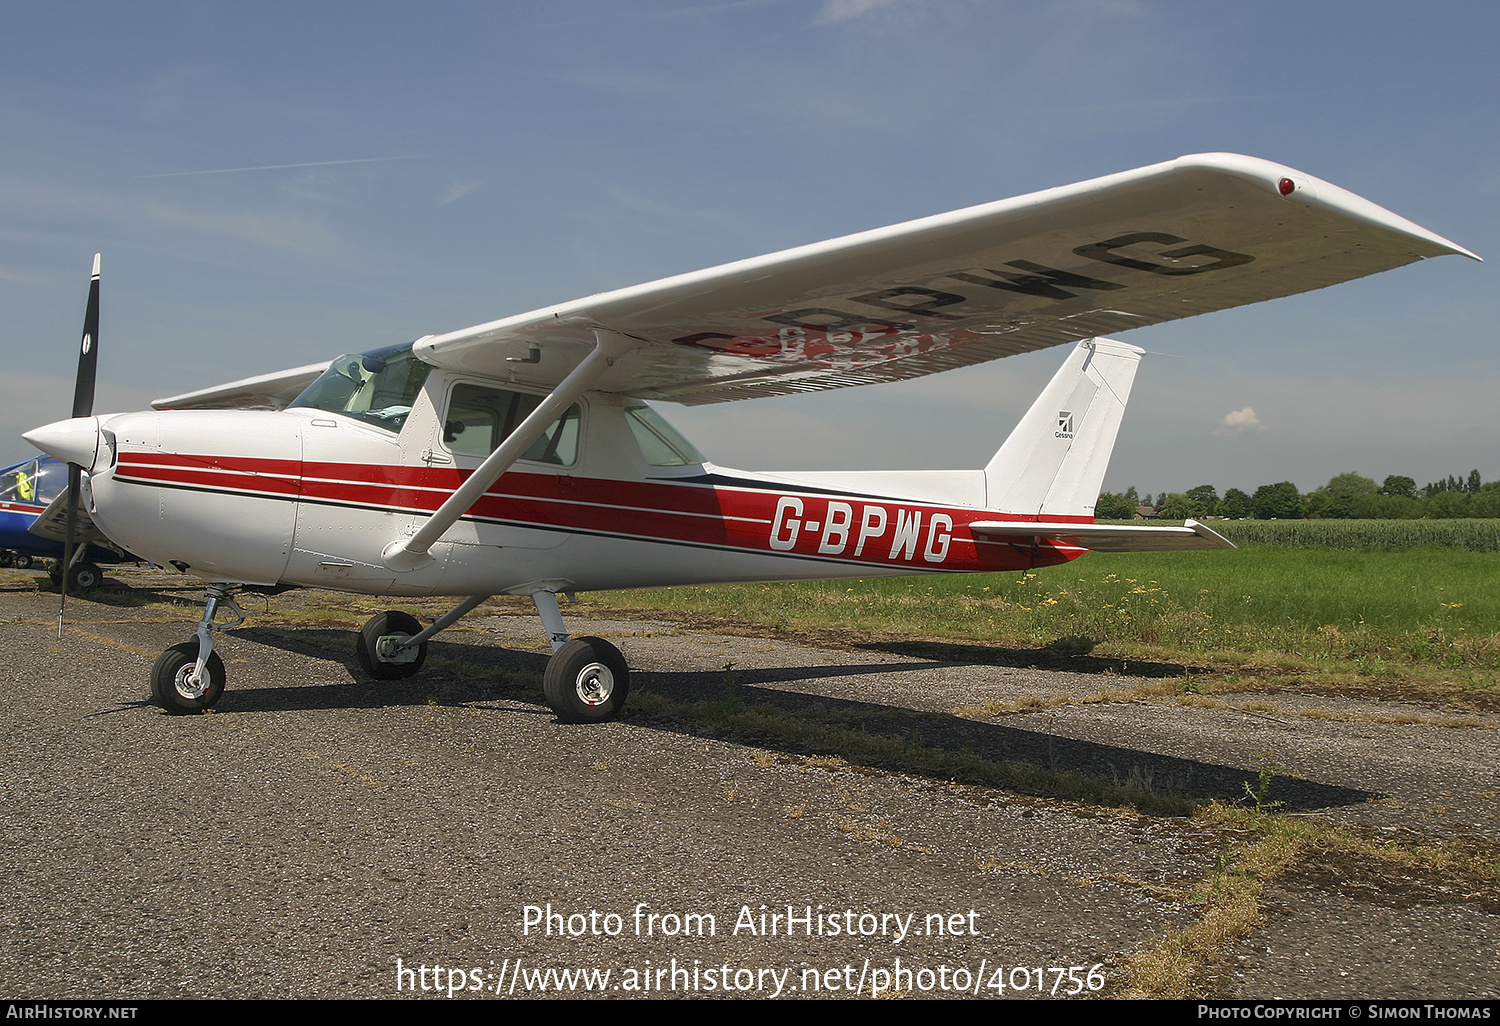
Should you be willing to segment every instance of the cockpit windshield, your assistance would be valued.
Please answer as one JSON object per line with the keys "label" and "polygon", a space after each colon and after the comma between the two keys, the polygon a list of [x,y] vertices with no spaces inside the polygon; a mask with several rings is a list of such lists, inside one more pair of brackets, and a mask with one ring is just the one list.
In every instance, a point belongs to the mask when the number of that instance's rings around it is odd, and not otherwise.
{"label": "cockpit windshield", "polygon": [[413,356],[411,342],[362,354],[346,354],[333,361],[327,370],[292,402],[289,408],[303,407],[344,415],[392,432],[399,432],[432,367]]}
{"label": "cockpit windshield", "polygon": [[23,463],[0,470],[0,501],[11,502],[22,502],[45,506],[67,488],[68,472],[66,465],[48,457],[39,457]]}

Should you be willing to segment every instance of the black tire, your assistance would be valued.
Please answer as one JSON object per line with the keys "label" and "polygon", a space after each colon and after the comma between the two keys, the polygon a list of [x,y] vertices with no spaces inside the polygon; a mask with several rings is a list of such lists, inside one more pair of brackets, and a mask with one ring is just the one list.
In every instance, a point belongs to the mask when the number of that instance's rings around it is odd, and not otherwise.
{"label": "black tire", "polygon": [[371,618],[360,631],[356,644],[358,660],[363,669],[372,677],[379,680],[391,680],[408,678],[414,675],[421,669],[427,654],[427,645],[425,641],[418,647],[415,659],[409,662],[395,663],[380,660],[376,654],[376,646],[380,637],[389,635],[416,636],[423,628],[414,616],[398,611],[386,611]]}
{"label": "black tire", "polygon": [[548,704],[562,723],[595,723],[616,719],[623,710],[629,687],[629,668],[623,656],[615,646],[598,637],[584,637],[571,640],[552,656],[547,666],[544,679],[544,691]]}
{"label": "black tire", "polygon": [[224,690],[226,675],[222,660],[216,652],[211,653],[205,665],[205,670],[208,680],[200,692],[189,684],[187,680],[197,662],[200,643],[195,639],[171,647],[163,652],[151,670],[151,692],[153,701],[160,705],[170,714],[183,715],[205,711],[217,703]]}
{"label": "black tire", "polygon": [[15,565],[17,555],[9,550],[0,550],[0,568],[9,568]]}
{"label": "black tire", "polygon": [[14,557],[14,566],[19,569],[31,569],[34,565],[35,561],[34,557],[28,554],[17,553]]}
{"label": "black tire", "polygon": [[83,594],[94,590],[103,582],[103,574],[101,569],[96,565],[90,562],[85,562],[74,567],[71,572],[69,590],[75,594]]}

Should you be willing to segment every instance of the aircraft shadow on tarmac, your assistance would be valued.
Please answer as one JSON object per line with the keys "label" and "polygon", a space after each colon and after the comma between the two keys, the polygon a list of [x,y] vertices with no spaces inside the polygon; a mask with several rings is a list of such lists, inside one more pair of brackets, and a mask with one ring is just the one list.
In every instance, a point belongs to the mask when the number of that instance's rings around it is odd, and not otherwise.
{"label": "aircraft shadow on tarmac", "polygon": [[[98,587],[84,594],[69,593],[69,603],[94,603],[115,608],[140,606],[155,602],[170,602],[197,609],[202,607],[203,586],[200,582],[183,576],[181,586],[154,584],[148,585],[133,581],[128,582],[112,574],[110,568],[106,568],[104,576]],[[19,582],[14,578],[0,582],[0,592],[59,594],[59,588],[51,579],[45,567],[39,562],[29,571],[11,570],[7,573],[24,573],[27,577]]]}
{"label": "aircraft shadow on tarmac", "polygon": [[[907,663],[848,663],[833,665],[632,673],[632,692],[651,692],[679,702],[699,702],[730,696],[746,706],[769,705],[791,713],[836,717],[840,723],[867,734],[914,741],[928,748],[1094,777],[1118,783],[1146,781],[1157,792],[1229,802],[1246,801],[1246,785],[1257,786],[1259,771],[1012,726],[905,707],[783,690],[773,685],[822,678],[859,678],[933,668],[929,660]],[[535,715],[552,715],[543,702],[539,681],[549,654],[434,640],[424,671],[409,680],[371,681],[357,666],[352,632],[330,629],[242,628],[227,632],[243,640],[300,655],[342,662],[350,674],[350,684],[328,687],[259,685],[250,673],[234,671],[219,712],[242,712],[334,708],[374,708],[397,705],[457,705],[499,699],[537,705]],[[1384,797],[1381,793],[1277,775],[1272,796],[1288,812],[1356,805]],[[756,737],[755,745],[796,755],[850,756],[834,747],[816,751],[802,743]],[[693,736],[733,739],[733,729],[717,732],[682,725],[637,721],[637,725]],[[433,663],[440,659],[475,669],[472,676]],[[505,673],[526,674],[532,683],[505,683]],[[880,767],[921,775],[921,770],[895,766]]]}
{"label": "aircraft shadow on tarmac", "polygon": [[1192,673],[1208,673],[1209,669],[1178,663],[1067,654],[1046,649],[1010,649],[992,646],[928,641],[874,642],[856,644],[855,648],[942,662],[1056,670],[1085,674],[1113,673],[1146,678],[1179,678]]}

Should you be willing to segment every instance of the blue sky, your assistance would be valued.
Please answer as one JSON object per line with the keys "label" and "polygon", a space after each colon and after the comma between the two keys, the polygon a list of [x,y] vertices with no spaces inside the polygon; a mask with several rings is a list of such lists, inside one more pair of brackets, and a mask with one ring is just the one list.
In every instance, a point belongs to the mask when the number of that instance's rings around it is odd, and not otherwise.
{"label": "blue sky", "polygon": [[[891,0],[228,4],[5,2],[0,67],[0,327],[9,397],[0,407],[0,435],[20,459],[19,431],[65,414],[91,256],[104,253],[100,410],[136,408],[161,395],[406,340],[704,266],[1199,152],[1225,150],[1273,159],[1341,185],[1481,254],[1489,265],[1450,256],[1321,292],[1120,335],[1152,352],[1143,365],[1105,486],[1152,492],[1294,481],[1305,491],[1344,471],[1431,479],[1474,469],[1500,479],[1496,259],[1500,257],[1500,3],[1322,2],[1296,5],[1088,0],[1046,3]],[[717,463],[753,469],[979,466],[988,458],[1064,356],[1051,350],[903,384],[665,412]]]}

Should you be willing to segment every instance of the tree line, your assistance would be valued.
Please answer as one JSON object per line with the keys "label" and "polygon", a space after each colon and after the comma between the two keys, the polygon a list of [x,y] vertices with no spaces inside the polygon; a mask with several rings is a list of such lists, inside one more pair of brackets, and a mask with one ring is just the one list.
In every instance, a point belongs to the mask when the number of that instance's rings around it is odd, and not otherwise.
{"label": "tree line", "polygon": [[1233,519],[1355,519],[1500,518],[1500,481],[1485,483],[1476,468],[1465,477],[1452,475],[1418,488],[1414,478],[1398,475],[1388,476],[1382,484],[1353,472],[1337,475],[1325,485],[1302,494],[1292,482],[1261,485],[1253,493],[1231,487],[1221,497],[1212,485],[1201,485],[1180,493],[1161,493],[1153,503],[1151,495],[1138,496],[1134,486],[1121,493],[1101,494],[1095,512],[1099,519],[1128,519],[1136,517],[1139,506],[1153,507],[1159,519],[1177,520],[1222,517]]}

